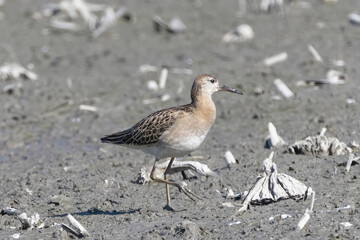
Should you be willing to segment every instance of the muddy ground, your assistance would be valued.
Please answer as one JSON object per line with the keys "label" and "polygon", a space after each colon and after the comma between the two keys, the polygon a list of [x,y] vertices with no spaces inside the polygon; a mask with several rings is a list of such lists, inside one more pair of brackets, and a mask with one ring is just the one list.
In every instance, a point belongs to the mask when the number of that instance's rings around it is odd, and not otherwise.
{"label": "muddy ground", "polygon": [[[59,223],[68,223],[66,216],[69,212],[87,228],[91,239],[294,239],[360,239],[360,166],[355,164],[346,175],[345,167],[337,165],[347,160],[348,156],[332,156],[318,157],[284,154],[282,149],[276,150],[274,160],[280,172],[287,173],[316,190],[316,200],[311,219],[301,232],[292,231],[311,202],[288,200],[263,206],[255,206],[241,216],[233,216],[237,208],[222,207],[222,203],[228,201],[238,204],[242,201],[226,200],[216,190],[224,192],[224,186],[232,188],[235,193],[242,193],[250,188],[262,170],[262,162],[272,151],[264,148],[268,121],[273,122],[284,139],[291,143],[308,135],[315,135],[325,126],[328,130],[326,136],[334,136],[347,143],[360,140],[360,83],[360,27],[349,23],[347,14],[360,10],[360,1],[354,0],[325,3],[321,1],[285,1],[283,12],[275,9],[269,13],[257,12],[252,5],[244,16],[238,16],[237,1],[206,1],[202,0],[170,1],[105,1],[112,6],[126,6],[137,20],[129,23],[121,21],[97,39],[93,39],[87,29],[76,33],[51,29],[48,18],[34,19],[33,14],[41,9],[46,0],[8,0],[0,10],[0,23],[1,63],[15,61],[27,67],[30,63],[39,77],[37,81],[20,80],[24,89],[11,94],[0,92],[0,207],[11,206],[30,215],[38,212],[46,228],[22,231],[20,222],[14,216],[0,215],[0,239],[11,239],[13,234],[20,233],[20,239],[68,239],[74,237],[61,229]],[[214,73],[223,84],[241,88],[245,96],[219,92],[213,98],[217,106],[217,119],[206,140],[192,156],[204,156],[199,161],[207,165],[222,177],[223,181],[213,177],[198,177],[187,182],[190,189],[204,199],[195,204],[176,189],[171,189],[175,213],[163,210],[166,200],[164,186],[159,184],[141,185],[135,183],[140,168],[153,164],[153,157],[134,150],[100,143],[99,138],[103,135],[128,128],[153,111],[163,108],[188,103],[190,87],[195,76],[204,73]],[[193,69],[191,75],[169,73],[168,81],[164,90],[156,92],[146,89],[147,80],[158,79],[158,73],[142,74],[138,67],[147,63],[151,65]],[[325,78],[328,69],[336,69],[348,74],[345,85],[326,85],[319,88],[296,88],[297,80]],[[175,16],[180,17],[189,29],[181,34],[158,33],[154,31],[151,18],[156,14],[168,20]],[[225,44],[221,42],[222,36],[240,24],[247,23],[254,29],[255,39],[245,43]],[[280,95],[272,82],[277,78],[281,79],[297,94],[293,99],[271,100],[272,96]],[[263,59],[281,52],[287,52],[288,60],[270,67],[264,67]],[[240,162],[228,170],[223,155],[229,149]],[[167,93],[172,97],[167,101],[144,105],[143,100]],[[311,43],[324,59],[324,64],[315,62],[307,48]],[[97,112],[79,110],[80,103],[98,107]],[[45,111],[73,99],[74,104],[49,112]],[[333,59],[346,61],[344,67],[333,66]],[[257,96],[251,93],[258,87],[264,89],[264,94]],[[353,224],[348,230],[340,225],[347,221]],[[291,218],[281,219],[280,214],[290,214]],[[114,179],[116,183],[106,185],[105,180]],[[1,89],[10,82],[0,81]],[[182,179],[179,173],[173,179]],[[348,205],[349,209],[337,210]],[[351,104],[345,99],[354,99]]]}

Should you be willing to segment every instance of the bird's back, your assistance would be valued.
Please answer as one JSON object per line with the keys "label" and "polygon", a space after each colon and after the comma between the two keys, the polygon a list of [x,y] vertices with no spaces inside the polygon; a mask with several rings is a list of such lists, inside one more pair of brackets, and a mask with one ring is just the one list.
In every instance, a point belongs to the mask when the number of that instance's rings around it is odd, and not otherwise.
{"label": "bird's back", "polygon": [[132,127],[126,130],[109,135],[102,138],[101,139],[102,142],[122,145],[137,146],[143,146],[155,144],[158,142],[163,133],[173,126],[177,119],[182,117],[184,114],[188,113],[193,112],[193,108],[192,104],[186,105],[164,109],[153,113],[143,119],[136,124]]}

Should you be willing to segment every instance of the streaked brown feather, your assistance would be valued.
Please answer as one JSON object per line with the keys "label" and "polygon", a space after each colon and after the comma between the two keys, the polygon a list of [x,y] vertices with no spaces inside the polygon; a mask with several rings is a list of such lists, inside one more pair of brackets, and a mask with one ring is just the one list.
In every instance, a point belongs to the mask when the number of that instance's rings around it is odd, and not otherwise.
{"label": "streaked brown feather", "polygon": [[185,113],[189,112],[193,112],[193,104],[186,105],[164,109],[153,113],[148,116],[140,121],[131,128],[126,130],[109,135],[102,138],[101,137],[101,141],[107,143],[127,145],[132,145],[136,146],[147,145],[157,143],[162,134],[171,127],[180,116]]}

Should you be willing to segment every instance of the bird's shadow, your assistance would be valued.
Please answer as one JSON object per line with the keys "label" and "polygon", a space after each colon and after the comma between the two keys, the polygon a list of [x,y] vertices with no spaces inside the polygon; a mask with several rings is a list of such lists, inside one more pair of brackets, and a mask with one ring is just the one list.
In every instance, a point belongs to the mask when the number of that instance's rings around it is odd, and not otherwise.
{"label": "bird's shadow", "polygon": [[[106,211],[100,210],[96,208],[92,208],[84,212],[79,212],[69,213],[72,215],[82,216],[101,215],[107,215],[112,216],[119,215],[132,214],[138,212],[140,212],[141,208],[137,209],[124,210],[116,211],[117,210],[110,211]],[[54,215],[51,217],[64,217],[68,215],[68,213],[63,214]]]}

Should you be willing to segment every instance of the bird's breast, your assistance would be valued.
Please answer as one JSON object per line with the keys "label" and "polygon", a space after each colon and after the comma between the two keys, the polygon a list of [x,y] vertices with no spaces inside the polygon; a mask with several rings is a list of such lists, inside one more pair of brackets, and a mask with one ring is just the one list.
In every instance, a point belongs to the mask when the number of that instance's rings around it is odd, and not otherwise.
{"label": "bird's breast", "polygon": [[167,131],[160,137],[160,141],[164,144],[176,151],[185,152],[190,152],[195,150],[199,147],[206,137],[215,119],[216,118],[202,118],[195,115],[186,115],[180,119]]}

